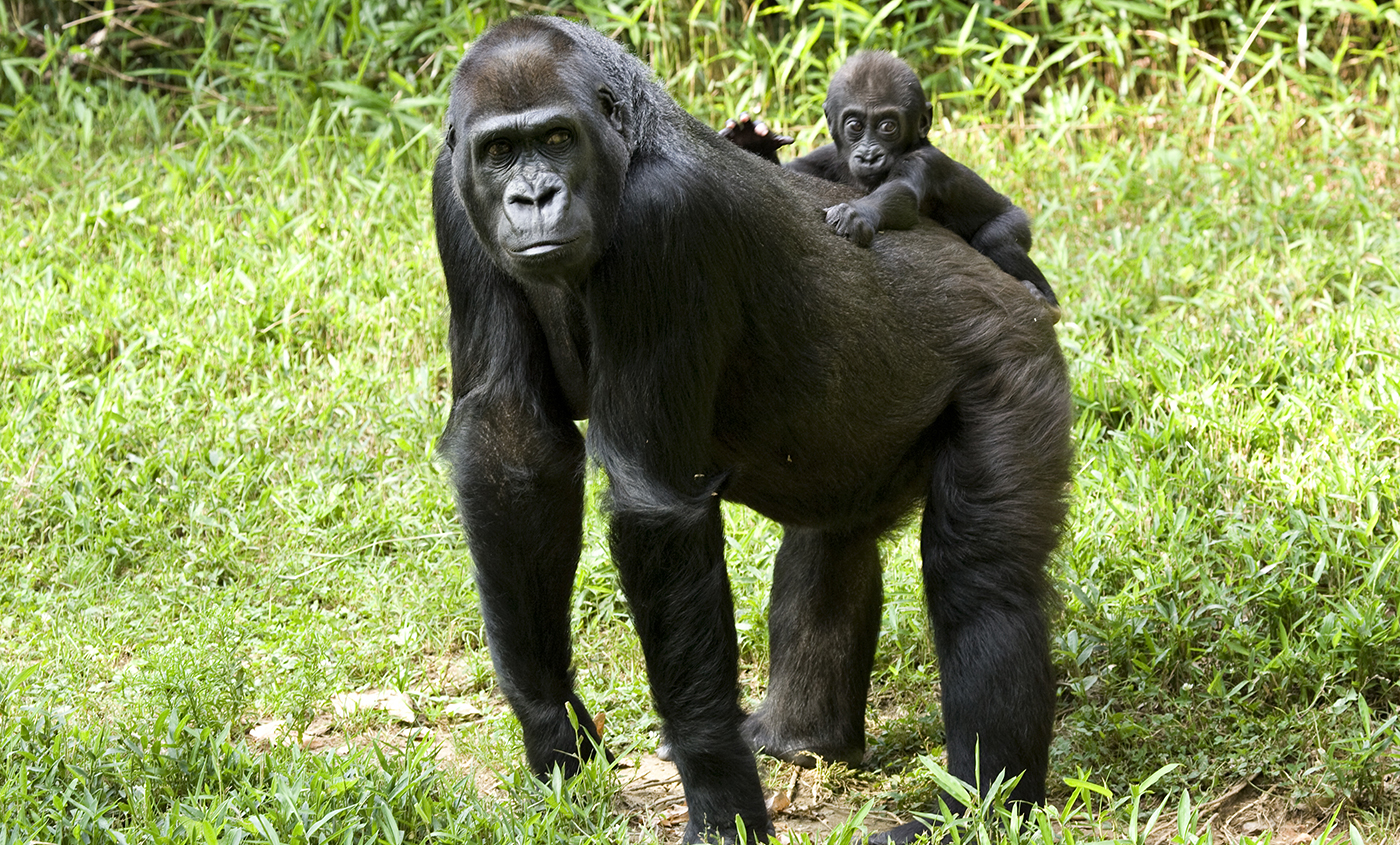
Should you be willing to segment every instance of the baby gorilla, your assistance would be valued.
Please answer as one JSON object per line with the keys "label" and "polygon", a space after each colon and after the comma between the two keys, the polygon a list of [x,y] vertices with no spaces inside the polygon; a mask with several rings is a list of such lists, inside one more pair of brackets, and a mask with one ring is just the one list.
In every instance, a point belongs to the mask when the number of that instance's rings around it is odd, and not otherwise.
{"label": "baby gorilla", "polygon": [[[1010,275],[1027,283],[1053,306],[1059,302],[1038,266],[1027,256],[1032,240],[1028,215],[969,168],[948,157],[928,141],[933,111],[912,68],[895,56],[884,52],[858,52],[832,78],[823,110],[834,142],[786,164],[791,170],[859,188],[866,196],[827,208],[827,222],[841,235],[866,248],[880,229],[912,229],[921,213],[955,233]],[[775,135],[745,114],[729,122],[720,133],[741,147],[777,163],[776,149],[793,142],[791,138]]]}

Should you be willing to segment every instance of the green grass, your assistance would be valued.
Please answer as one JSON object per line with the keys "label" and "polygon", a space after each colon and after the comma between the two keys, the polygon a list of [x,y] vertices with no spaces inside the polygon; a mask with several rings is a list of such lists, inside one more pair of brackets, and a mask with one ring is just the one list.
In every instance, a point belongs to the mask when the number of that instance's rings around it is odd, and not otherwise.
{"label": "green grass", "polygon": [[[444,299],[426,199],[442,72],[394,82],[330,65],[317,95],[286,71],[227,76],[221,97],[143,90],[110,76],[84,80],[30,54],[8,65],[26,86],[0,95],[0,192],[13,200],[0,221],[0,680],[0,842],[617,841],[650,837],[618,809],[619,774],[594,766],[573,785],[525,777],[516,726],[494,689],[466,553],[432,446],[447,413]],[[1059,334],[1073,369],[1078,457],[1073,513],[1056,563],[1065,605],[1056,626],[1055,661],[1063,683],[1051,778],[1052,810],[1017,837],[1087,841],[1210,841],[1202,805],[1248,780],[1294,810],[1323,819],[1309,837],[1388,843],[1400,828],[1400,511],[1400,144],[1392,46],[1362,70],[1341,52],[1330,75],[1316,57],[1335,28],[1304,44],[1305,76],[1291,53],[1246,90],[1157,57],[1152,85],[1115,86],[1101,67],[1010,97],[954,97],[941,102],[936,142],[1033,213],[1039,261],[1066,306]],[[923,614],[913,536],[889,543],[885,621],[874,687],[869,771],[826,773],[826,783],[853,806],[925,810],[942,786],[936,668]],[[731,36],[701,19],[636,24],[673,92],[706,120],[758,103],[806,143],[816,140],[822,46],[791,52],[814,17]],[[634,635],[593,514],[574,606],[580,690],[607,718],[611,747],[652,749],[657,728]],[[778,531],[738,508],[727,512],[747,702],[761,694],[768,567]],[[437,744],[407,743],[398,724],[374,711],[335,720],[346,755],[251,743],[246,730],[273,717],[308,735],[322,729],[334,694],[366,689],[406,690]],[[1227,64],[1268,6],[1228,27]],[[447,710],[462,701],[483,713],[463,721]],[[213,52],[196,69],[230,70]],[[756,87],[724,88],[722,70]]]}

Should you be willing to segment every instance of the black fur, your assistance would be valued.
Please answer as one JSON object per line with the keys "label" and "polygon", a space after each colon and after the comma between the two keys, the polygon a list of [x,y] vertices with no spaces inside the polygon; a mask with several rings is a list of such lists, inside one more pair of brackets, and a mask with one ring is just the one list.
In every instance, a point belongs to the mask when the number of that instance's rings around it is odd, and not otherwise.
{"label": "black fur", "polygon": [[[1015,278],[1029,282],[1052,306],[1058,299],[1041,271],[1027,254],[1033,242],[1028,215],[969,168],[951,159],[927,140],[933,114],[913,69],[889,52],[859,52],[832,77],[824,109],[833,142],[789,162],[787,167],[825,180],[850,185],[867,195],[828,208],[827,220],[836,231],[861,246],[871,245],[876,231],[911,228],[921,214],[954,232]],[[745,115],[727,125],[724,135],[739,146],[777,163],[776,151],[792,139],[774,135]]]}
{"label": "black fur", "polygon": [[[585,444],[572,420],[588,415],[587,451],[609,476],[610,544],[645,653],[653,695],[684,784],[690,815],[685,840],[735,837],[737,814],[756,839],[771,831],[750,744],[791,760],[810,752],[852,762],[863,755],[865,700],[881,610],[877,538],[922,502],[924,575],[941,668],[951,770],[970,781],[979,739],[984,785],[1001,769],[1024,774],[1016,798],[1042,801],[1054,695],[1044,609],[1052,597],[1044,570],[1064,515],[1070,456],[1070,404],[1064,362],[1042,302],[948,232],[923,222],[862,249],[830,236],[821,209],[853,197],[849,189],[765,165],[689,117],[657,86],[642,63],[593,30],[551,18],[518,18],[493,28],[477,41],[454,75],[444,148],[434,174],[433,207],[450,303],[453,408],[442,438],[476,568],[488,640],[503,691],[520,719],[529,763],[540,774],[557,764],[570,773],[595,753],[592,719],[573,691],[568,607],[580,546]],[[773,662],[766,701],[747,721],[738,704],[737,648],[724,553],[720,498],[744,503],[784,524],[770,615]]]}

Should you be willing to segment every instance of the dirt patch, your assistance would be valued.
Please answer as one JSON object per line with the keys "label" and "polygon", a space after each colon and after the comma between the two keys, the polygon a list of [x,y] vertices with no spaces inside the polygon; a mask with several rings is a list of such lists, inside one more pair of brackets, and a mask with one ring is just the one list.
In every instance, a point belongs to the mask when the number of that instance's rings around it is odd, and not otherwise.
{"label": "dirt patch", "polygon": [[[438,705],[430,725],[415,714],[412,724],[400,717],[397,724],[355,724],[357,709],[319,715],[298,735],[280,720],[265,721],[248,733],[254,746],[300,743],[308,752],[339,754],[375,744],[402,749],[412,742],[433,742],[439,767],[472,779],[479,795],[505,797],[493,772],[464,751],[453,735],[463,723],[480,721],[486,715],[472,706]],[[1216,842],[1234,844],[1246,838],[1278,845],[1323,845],[1322,835],[1331,828],[1326,844],[1349,842],[1349,820],[1328,808],[1302,807],[1261,779],[1246,779],[1196,809],[1201,829],[1209,828]],[[863,803],[858,793],[833,792],[827,772],[768,761],[760,770],[765,776],[765,796],[779,843],[791,843],[803,835],[820,844],[858,812]],[[615,798],[616,811],[630,819],[634,831],[654,833],[666,844],[679,842],[689,818],[676,766],[650,753],[622,758],[617,763],[618,791]],[[1166,845],[1176,834],[1172,803],[1147,840],[1148,845]],[[878,809],[870,811],[862,824],[867,831],[885,830],[909,819]],[[361,710],[384,710],[386,715],[394,709],[370,692],[357,699]],[[1400,845],[1399,835],[1373,845]],[[1387,792],[1400,786],[1387,782]]]}
{"label": "dirt patch", "polygon": [[[438,765],[444,770],[472,778],[479,795],[504,797],[496,777],[469,755],[460,752],[451,725],[402,725],[350,726],[349,732],[333,712],[317,716],[299,735],[281,720],[263,721],[248,733],[253,746],[265,748],[279,744],[300,744],[305,750],[321,754],[347,754],[352,749],[372,746],[403,749],[411,742],[433,742]],[[618,812],[629,817],[635,830],[653,832],[665,843],[679,843],[689,817],[677,767],[651,753],[617,761],[618,791],[614,801]],[[789,765],[771,766],[765,796],[780,843],[788,843],[803,833],[814,842],[821,842],[860,809],[823,785],[820,772]],[[874,810],[866,816],[865,826],[873,831],[898,824],[899,818]]]}
{"label": "dirt patch", "polygon": [[[765,790],[765,796],[779,842],[793,842],[797,834],[805,834],[814,842],[822,842],[860,808],[823,786],[820,771],[784,765],[772,769]],[[688,817],[677,767],[650,754],[619,763],[620,788],[617,799],[619,811],[630,816],[637,828],[654,832],[666,843],[680,842]],[[900,819],[888,813],[873,811],[866,816],[865,826],[871,830],[885,829],[899,823]]]}
{"label": "dirt patch", "polygon": [[[1252,779],[1238,782],[1223,794],[1197,808],[1202,830],[1209,828],[1218,843],[1236,843],[1246,837],[1256,841],[1263,840],[1266,834],[1271,845],[1310,845],[1323,842],[1320,838],[1331,823],[1331,833],[1326,843],[1349,842],[1349,827],[1345,817],[1338,817],[1334,811],[1300,808],[1286,796],[1275,794],[1272,786],[1259,787]],[[1149,845],[1163,845],[1175,835],[1174,824],[1164,818],[1148,840]]]}

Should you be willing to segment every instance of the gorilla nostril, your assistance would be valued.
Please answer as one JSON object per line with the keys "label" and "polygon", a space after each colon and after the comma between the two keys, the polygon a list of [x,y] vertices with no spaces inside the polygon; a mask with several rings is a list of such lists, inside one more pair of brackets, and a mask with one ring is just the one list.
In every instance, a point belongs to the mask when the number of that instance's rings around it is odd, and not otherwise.
{"label": "gorilla nostril", "polygon": [[562,197],[566,187],[561,179],[535,174],[518,176],[507,189],[504,200],[510,205],[527,206],[543,209]]}
{"label": "gorilla nostril", "polygon": [[560,189],[557,185],[531,186],[520,186],[506,194],[506,202],[513,205],[541,208],[550,205],[559,194]]}

